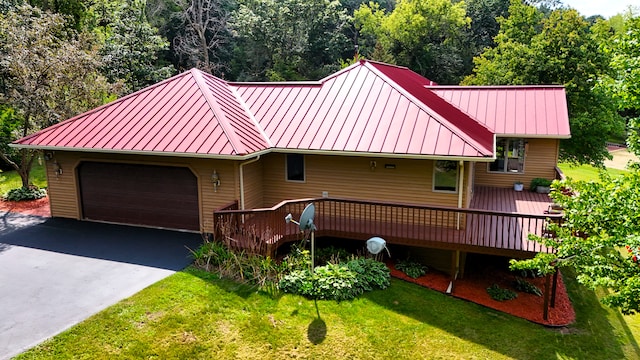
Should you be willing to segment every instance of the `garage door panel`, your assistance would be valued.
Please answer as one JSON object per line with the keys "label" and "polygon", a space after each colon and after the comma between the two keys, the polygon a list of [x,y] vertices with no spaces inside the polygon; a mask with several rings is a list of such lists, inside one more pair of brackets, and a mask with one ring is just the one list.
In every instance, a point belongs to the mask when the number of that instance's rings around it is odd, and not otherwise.
{"label": "garage door panel", "polygon": [[171,228],[194,230],[199,230],[199,216],[197,179],[188,168],[180,167],[167,167],[146,165],[85,162],[80,165],[78,172],[84,218],[88,219]]}

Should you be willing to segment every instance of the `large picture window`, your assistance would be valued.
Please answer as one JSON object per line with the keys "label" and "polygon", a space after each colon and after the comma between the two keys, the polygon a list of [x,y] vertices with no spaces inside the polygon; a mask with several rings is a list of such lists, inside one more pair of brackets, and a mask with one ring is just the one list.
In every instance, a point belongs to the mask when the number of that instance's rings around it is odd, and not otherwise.
{"label": "large picture window", "polygon": [[286,172],[288,181],[294,181],[305,182],[305,172],[304,155],[300,154],[286,154]]}
{"label": "large picture window", "polygon": [[456,161],[449,161],[439,160],[434,162],[433,189],[434,191],[455,192],[457,191],[458,175],[458,165]]}
{"label": "large picture window", "polygon": [[523,139],[515,138],[498,138],[496,141],[496,160],[492,163],[489,164],[489,172],[512,173],[524,173],[525,144]]}

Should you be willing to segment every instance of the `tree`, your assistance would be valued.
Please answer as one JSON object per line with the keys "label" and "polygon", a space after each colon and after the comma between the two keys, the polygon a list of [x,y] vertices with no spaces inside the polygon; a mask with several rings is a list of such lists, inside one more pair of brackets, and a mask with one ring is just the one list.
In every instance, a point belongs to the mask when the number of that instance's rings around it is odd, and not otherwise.
{"label": "tree", "polygon": [[471,20],[465,15],[465,2],[453,2],[449,0],[400,0],[393,11],[388,14],[376,4],[364,5],[354,13],[355,20],[364,35],[374,34],[381,45],[393,54],[398,64],[407,66],[415,70],[422,75],[437,82],[446,84],[459,83],[464,73],[463,47],[464,31],[469,25]]}
{"label": "tree", "polygon": [[194,66],[207,72],[222,76],[227,67],[219,61],[219,53],[230,37],[230,32],[228,26],[229,14],[224,0],[175,0],[175,4],[183,11],[177,15],[181,22],[181,30],[173,40],[173,49],[178,55],[180,61],[190,67]]}
{"label": "tree", "polygon": [[169,77],[174,73],[174,68],[170,66],[163,66],[159,58],[159,54],[168,48],[168,42],[158,34],[156,29],[151,26],[145,15],[145,3],[141,0],[117,2],[101,0],[92,7],[95,25],[94,31],[103,38],[103,43],[99,52],[102,57],[101,71],[112,84],[122,80],[126,87],[125,92],[135,91]]}
{"label": "tree", "polygon": [[[91,40],[82,34],[77,34],[69,29],[65,29],[65,22],[60,15],[48,13],[27,5],[23,5],[0,16],[0,73],[2,79],[0,104],[11,108],[20,125],[13,131],[14,140],[56,123],[61,120],[101,104],[111,97],[115,90],[97,71],[99,65],[97,51]],[[22,149],[19,152],[19,163],[15,162],[4,152],[0,152],[0,157],[15,168],[21,177],[23,186],[29,186],[29,173],[36,154],[34,150]]]}
{"label": "tree", "polygon": [[619,309],[626,314],[640,312],[640,171],[633,171],[620,177],[612,178],[603,173],[600,182],[590,182],[578,181],[554,182],[554,190],[550,195],[554,202],[564,207],[564,218],[560,224],[551,224],[549,229],[556,237],[532,237],[532,239],[556,250],[555,254],[539,253],[533,259],[511,262],[513,269],[534,269],[546,274],[555,271],[555,267],[571,267],[575,269],[578,281],[592,289],[600,287],[607,289],[607,294],[602,300],[605,304]]}
{"label": "tree", "polygon": [[231,25],[236,41],[234,61],[234,75],[241,80],[295,80],[320,78],[338,69],[340,59],[353,56],[353,48],[343,30],[351,19],[338,1],[320,0],[269,0],[259,1],[243,0],[232,16]]}
{"label": "tree", "polygon": [[599,79],[609,71],[609,58],[601,49],[587,22],[574,10],[555,9],[546,19],[543,13],[531,6],[524,5],[518,0],[512,0],[508,18],[500,18],[501,29],[495,39],[497,46],[486,50],[481,56],[474,59],[475,66],[473,75],[466,78],[463,83],[484,85],[560,84],[566,87],[572,138],[561,143],[561,158],[566,161],[577,163],[590,163],[600,166],[609,155],[606,148],[606,141],[622,132],[623,124],[610,97],[597,84]]}
{"label": "tree", "polygon": [[628,117],[628,136],[627,141],[629,146],[636,154],[640,155],[640,16],[630,17],[624,21],[624,29],[615,35],[613,40],[609,44],[608,50],[612,53],[611,67],[614,71],[608,85],[614,97],[618,102],[619,109]]}

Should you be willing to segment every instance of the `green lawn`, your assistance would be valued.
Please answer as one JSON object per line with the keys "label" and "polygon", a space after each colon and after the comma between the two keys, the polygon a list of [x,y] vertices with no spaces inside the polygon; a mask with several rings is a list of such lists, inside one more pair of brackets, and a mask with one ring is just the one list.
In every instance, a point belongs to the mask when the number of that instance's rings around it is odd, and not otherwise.
{"label": "green lawn", "polygon": [[573,281],[567,281],[577,313],[577,323],[566,330],[551,329],[395,279],[387,290],[371,292],[356,300],[346,302],[322,301],[314,302],[298,296],[286,295],[275,298],[235,283],[219,280],[214,276],[190,268],[157,283],[22,355],[19,359],[129,359],[136,358],[181,359],[274,359],[300,358],[323,359],[472,359],[623,359],[640,358],[637,339],[640,329],[640,316],[623,316],[600,305],[595,294],[580,287]]}
{"label": "green lawn", "polygon": [[[0,196],[4,195],[8,191],[15,188],[19,188],[23,185],[20,177],[16,171],[2,171],[0,174]],[[31,175],[31,182],[35,185],[41,188],[47,187],[47,183],[45,171],[45,166],[36,160],[32,168]]]}
{"label": "green lawn", "polygon": [[[599,173],[601,170],[590,165],[585,165],[575,166],[565,163],[561,163],[557,165],[563,172],[566,176],[571,178],[574,180],[584,180],[582,181],[599,180]],[[609,168],[605,170],[612,176],[618,176],[628,172],[626,171],[617,169]]]}

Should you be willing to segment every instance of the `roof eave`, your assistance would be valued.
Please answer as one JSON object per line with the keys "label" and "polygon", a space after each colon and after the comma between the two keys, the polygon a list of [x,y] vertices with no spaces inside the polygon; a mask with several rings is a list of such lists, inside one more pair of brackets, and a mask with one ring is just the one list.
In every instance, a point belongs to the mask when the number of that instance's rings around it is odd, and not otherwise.
{"label": "roof eave", "polygon": [[19,144],[11,143],[9,147],[48,151],[61,151],[91,153],[114,154],[151,156],[197,158],[232,160],[245,160],[269,153],[293,153],[315,155],[349,156],[406,159],[467,161],[486,162],[491,162],[495,160],[495,156],[453,156],[422,154],[409,154],[389,153],[346,151],[322,150],[299,149],[271,148],[240,155],[209,154],[191,153],[167,152],[115,149],[77,148],[73,148],[56,146],[44,146]]}

